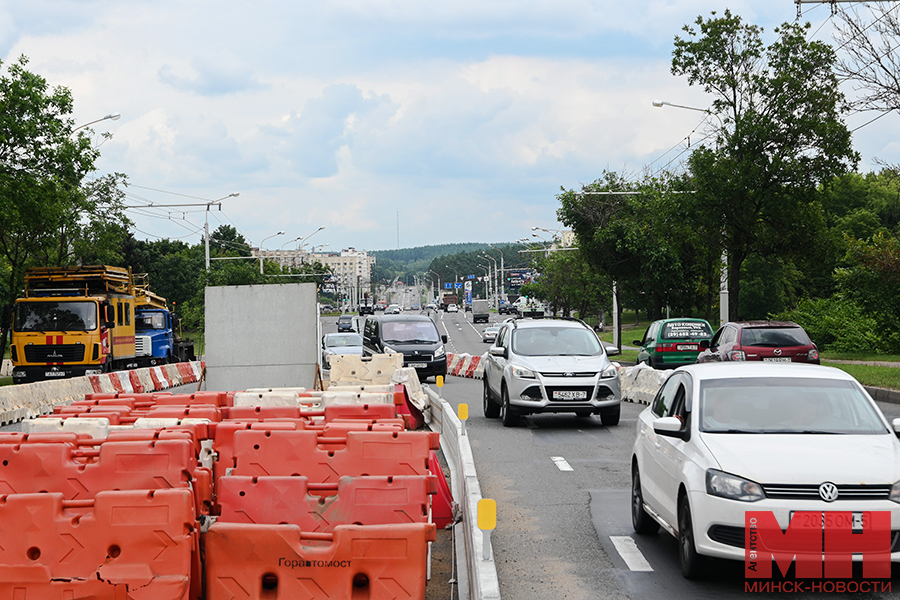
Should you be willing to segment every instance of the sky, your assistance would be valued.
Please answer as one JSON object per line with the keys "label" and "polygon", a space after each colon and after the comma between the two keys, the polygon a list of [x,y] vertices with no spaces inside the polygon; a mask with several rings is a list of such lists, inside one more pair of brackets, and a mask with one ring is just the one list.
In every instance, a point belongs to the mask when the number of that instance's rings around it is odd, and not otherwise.
{"label": "sky", "polygon": [[[561,229],[556,217],[560,188],[577,188],[600,177],[604,169],[634,174],[675,168],[704,133],[703,113],[650,104],[656,99],[705,109],[712,98],[670,73],[673,42],[683,25],[726,8],[765,29],[766,42],[774,41],[773,27],[797,17],[792,0],[746,0],[727,3],[702,0],[511,0],[271,0],[251,3],[228,0],[8,0],[0,4],[0,56],[5,64],[27,55],[30,70],[72,91],[77,125],[119,112],[122,118],[92,124],[100,151],[99,174],[121,172],[128,176],[127,205],[182,205],[155,209],[129,208],[137,239],[181,239],[192,244],[200,242],[206,216],[211,231],[223,224],[235,226],[252,245],[271,249],[318,246],[375,250],[459,242],[508,242],[531,236],[532,228]],[[854,145],[862,155],[861,171],[874,168],[876,159],[899,163],[900,118],[892,114],[854,133]],[[833,41],[829,5],[804,4],[802,21],[810,21],[816,39]],[[848,116],[850,129],[863,125],[872,115]],[[207,213],[203,204],[231,195]]]}

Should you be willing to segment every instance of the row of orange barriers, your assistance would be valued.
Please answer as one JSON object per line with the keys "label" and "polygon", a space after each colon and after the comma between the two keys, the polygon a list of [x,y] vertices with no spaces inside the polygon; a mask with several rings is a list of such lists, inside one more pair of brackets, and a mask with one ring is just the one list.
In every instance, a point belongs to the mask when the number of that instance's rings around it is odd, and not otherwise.
{"label": "row of orange barriers", "polygon": [[233,392],[185,394],[92,394],[49,415],[68,427],[91,420],[110,424],[102,438],[67,430],[50,433],[0,433],[0,597],[27,600],[90,598],[96,600],[150,599],[211,600],[238,598],[424,598],[429,543],[450,520],[452,498],[437,459],[438,433],[408,430],[411,419],[396,410],[406,392],[398,385],[394,405],[332,405],[320,410],[279,406],[232,406]]}

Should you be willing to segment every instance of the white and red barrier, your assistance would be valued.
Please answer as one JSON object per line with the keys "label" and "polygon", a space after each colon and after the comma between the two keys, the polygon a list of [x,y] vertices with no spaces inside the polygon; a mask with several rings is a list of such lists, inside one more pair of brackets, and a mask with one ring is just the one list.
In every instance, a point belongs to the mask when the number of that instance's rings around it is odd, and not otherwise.
{"label": "white and red barrier", "polygon": [[181,363],[102,374],[16,385],[0,388],[0,424],[10,423],[52,412],[54,406],[68,404],[74,400],[83,398],[87,393],[141,393],[157,391],[184,384],[199,382],[204,366],[204,362]]}
{"label": "white and red barrier", "polygon": [[484,363],[487,355],[475,356],[465,353],[461,354],[447,353],[447,375],[452,376],[479,379],[483,378]]}

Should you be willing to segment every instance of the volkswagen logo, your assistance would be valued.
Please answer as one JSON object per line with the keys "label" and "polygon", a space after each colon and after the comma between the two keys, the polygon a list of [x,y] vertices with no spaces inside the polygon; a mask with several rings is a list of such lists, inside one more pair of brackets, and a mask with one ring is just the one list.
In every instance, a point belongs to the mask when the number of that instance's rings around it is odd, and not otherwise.
{"label": "volkswagen logo", "polygon": [[773,354],[777,356],[779,356],[782,354],[782,350],[780,348],[776,348],[773,350]]}
{"label": "volkswagen logo", "polygon": [[825,482],[820,485],[818,489],[819,494],[822,499],[827,502],[832,502],[838,499],[839,494],[838,489],[836,485],[830,482]]}
{"label": "volkswagen logo", "polygon": [[570,372],[566,372],[564,375],[567,377],[573,377],[574,375],[574,373]]}

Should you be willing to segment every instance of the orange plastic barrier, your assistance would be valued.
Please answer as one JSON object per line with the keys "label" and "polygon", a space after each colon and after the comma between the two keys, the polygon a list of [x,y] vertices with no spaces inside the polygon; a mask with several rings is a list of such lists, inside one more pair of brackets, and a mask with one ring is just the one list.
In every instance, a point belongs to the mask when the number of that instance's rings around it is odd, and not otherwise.
{"label": "orange plastic barrier", "polygon": [[248,422],[229,421],[216,424],[213,450],[219,455],[213,466],[213,474],[216,481],[221,477],[226,475],[226,470],[234,467],[234,436],[236,432],[251,429],[260,429],[264,431],[281,430],[296,430],[296,423],[290,422]]}
{"label": "orange plastic barrier", "polygon": [[155,402],[158,397],[171,396],[171,392],[164,392],[163,391],[150,393],[131,393],[125,392],[105,393],[107,392],[85,394],[85,400],[92,400],[113,399],[124,398],[131,399],[137,402]]}
{"label": "orange plastic barrier", "polygon": [[208,391],[206,392],[198,392],[191,394],[174,394],[160,395],[155,398],[157,404],[161,406],[176,405],[182,406],[201,405],[212,405],[220,407],[233,406],[233,401],[234,391],[222,392]]}
{"label": "orange plastic barrier", "polygon": [[232,474],[238,476],[281,476],[304,475],[313,483],[336,483],[340,476],[385,475],[428,475],[429,450],[439,448],[439,434],[435,432],[410,432],[350,431],[344,438],[327,438],[318,436],[315,431],[263,431],[252,429],[234,432],[234,451],[235,467]]}
{"label": "orange plastic barrier", "polygon": [[440,465],[435,451],[432,450],[429,455],[429,462],[433,467],[432,472],[436,474],[437,482],[437,491],[432,503],[432,520],[438,528],[443,529],[453,522],[453,513],[452,506],[453,502],[452,493],[443,471]]}
{"label": "orange plastic barrier", "polygon": [[217,500],[220,510],[219,522],[234,522],[264,524],[290,523],[308,532],[332,532],[336,525],[348,524],[373,525],[396,523],[428,523],[429,495],[436,493],[438,483],[436,476],[362,477],[341,477],[337,484],[313,484],[305,477],[223,477],[217,483]]}
{"label": "orange plastic barrier", "polygon": [[146,489],[189,488],[196,464],[190,439],[172,439],[153,441],[128,441],[88,440],[99,444],[31,443],[18,445],[0,444],[0,462],[4,467],[0,472],[0,494],[14,494],[48,492],[61,492],[66,500],[80,500],[94,498],[100,492],[112,489]]}
{"label": "orange plastic barrier", "polygon": [[75,443],[79,440],[86,440],[91,439],[89,435],[81,433],[67,432],[37,433],[28,434],[21,432],[0,432],[0,444],[14,444],[37,443],[53,444],[54,443]]}
{"label": "orange plastic barrier", "polygon": [[231,600],[235,598],[306,598],[377,599],[400,598],[418,600],[424,599],[426,582],[427,542],[436,540],[434,524],[402,524],[366,526],[346,525],[337,526],[333,534],[302,533],[296,525],[267,525],[218,523],[211,525],[205,536],[206,552],[206,600]]}
{"label": "orange plastic barrier", "polygon": [[94,600],[146,599],[161,600],[187,600],[193,596],[191,592],[192,553],[196,550],[196,532],[190,490],[158,490],[153,492],[141,491],[101,491],[94,500],[64,501],[62,494],[21,494],[4,496],[0,505],[0,521],[3,525],[3,540],[0,546],[0,598],[29,600],[87,598]]}
{"label": "orange plastic barrier", "polygon": [[211,421],[217,422],[222,420],[221,410],[216,406],[212,405],[197,405],[188,405],[190,406],[159,405],[149,410],[143,415],[147,418],[207,419]]}
{"label": "orange plastic barrier", "polygon": [[375,420],[397,418],[397,414],[396,407],[388,404],[363,404],[361,405],[332,405],[325,407],[324,412],[325,421],[327,422],[339,419],[371,419]]}

